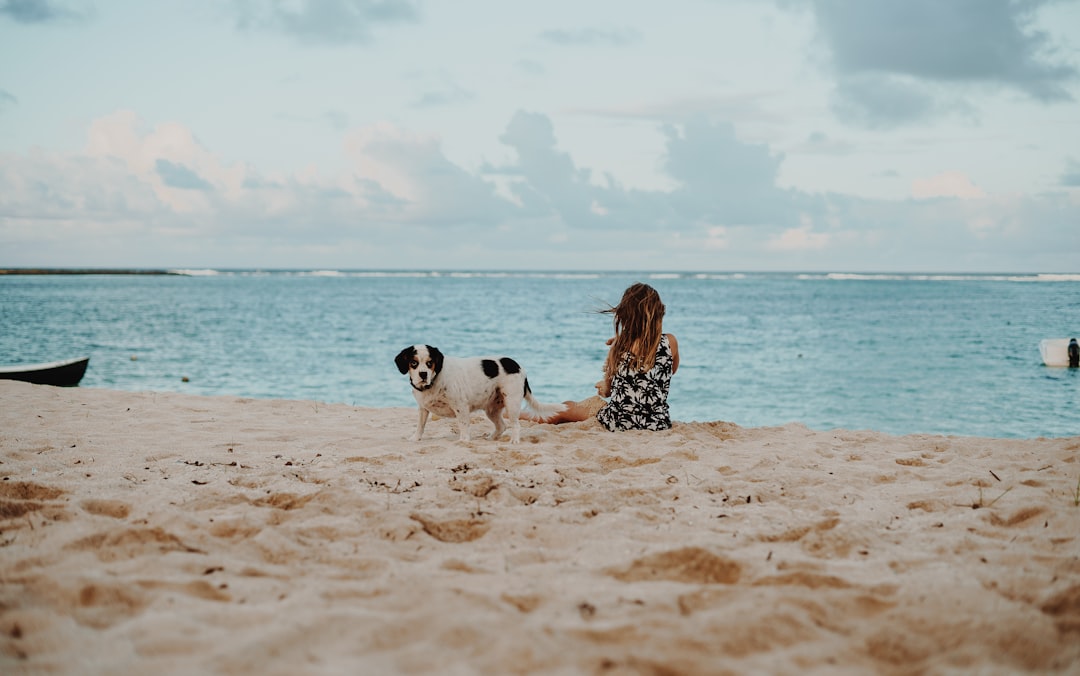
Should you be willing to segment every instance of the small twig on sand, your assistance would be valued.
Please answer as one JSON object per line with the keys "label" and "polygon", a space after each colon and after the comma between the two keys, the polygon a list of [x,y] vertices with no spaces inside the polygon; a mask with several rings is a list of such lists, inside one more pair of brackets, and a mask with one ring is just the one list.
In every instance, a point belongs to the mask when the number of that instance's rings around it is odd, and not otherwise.
{"label": "small twig on sand", "polygon": [[1009,487],[996,498],[986,505],[986,507],[992,507],[999,499],[1012,490],[1012,487]]}
{"label": "small twig on sand", "polygon": [[972,509],[979,509],[984,507],[988,508],[991,507],[1006,494],[1012,490],[1012,486],[1006,489],[994,499],[988,503],[984,503],[984,499],[982,487],[980,485],[979,490],[979,500],[971,505]]}

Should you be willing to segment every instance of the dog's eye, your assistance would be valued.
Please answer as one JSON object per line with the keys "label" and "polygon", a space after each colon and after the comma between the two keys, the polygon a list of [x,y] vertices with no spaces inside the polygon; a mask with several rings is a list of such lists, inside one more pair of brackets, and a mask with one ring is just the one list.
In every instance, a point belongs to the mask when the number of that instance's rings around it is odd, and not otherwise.
{"label": "dog's eye", "polygon": [[411,368],[416,368],[418,365],[419,364],[417,360],[413,359],[415,360],[411,360],[410,365]]}
{"label": "dog's eye", "polygon": [[432,368],[433,366],[433,361],[429,360],[425,363],[428,368]]}

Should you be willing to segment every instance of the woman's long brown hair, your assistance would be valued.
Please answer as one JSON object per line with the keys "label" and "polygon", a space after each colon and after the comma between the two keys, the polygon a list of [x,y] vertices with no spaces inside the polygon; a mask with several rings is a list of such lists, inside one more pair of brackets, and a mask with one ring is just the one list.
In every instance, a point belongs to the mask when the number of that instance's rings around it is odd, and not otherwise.
{"label": "woman's long brown hair", "polygon": [[662,332],[662,320],[666,310],[657,291],[647,284],[635,283],[626,289],[619,304],[600,312],[613,314],[615,337],[608,354],[604,368],[605,381],[609,392],[612,379],[624,355],[629,354],[629,367],[640,372],[647,372],[653,367]]}

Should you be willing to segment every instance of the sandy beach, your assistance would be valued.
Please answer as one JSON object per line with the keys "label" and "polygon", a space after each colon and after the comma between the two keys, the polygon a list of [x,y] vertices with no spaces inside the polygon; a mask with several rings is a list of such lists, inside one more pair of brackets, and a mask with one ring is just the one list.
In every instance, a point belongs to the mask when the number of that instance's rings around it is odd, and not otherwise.
{"label": "sandy beach", "polygon": [[[481,438],[460,444],[451,420],[430,421],[424,441],[410,442],[416,414],[412,408],[369,409],[307,402],[53,388],[0,380],[0,672],[7,674],[392,674],[803,674],[1080,673],[1080,438],[1013,440],[810,430],[801,425],[747,429],[726,422],[676,423],[672,431],[609,433],[594,422],[555,426],[523,423],[521,445]],[[491,425],[477,416],[473,434],[488,433]]]}

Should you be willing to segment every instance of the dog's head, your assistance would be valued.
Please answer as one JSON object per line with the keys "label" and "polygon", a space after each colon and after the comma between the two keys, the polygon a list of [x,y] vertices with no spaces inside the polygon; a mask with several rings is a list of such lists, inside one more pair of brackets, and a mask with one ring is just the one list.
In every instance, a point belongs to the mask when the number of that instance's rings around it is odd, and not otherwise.
{"label": "dog's head", "polygon": [[413,345],[402,350],[394,360],[401,374],[408,374],[412,387],[418,391],[428,390],[433,384],[437,375],[441,372],[444,360],[444,356],[439,349],[428,345]]}

